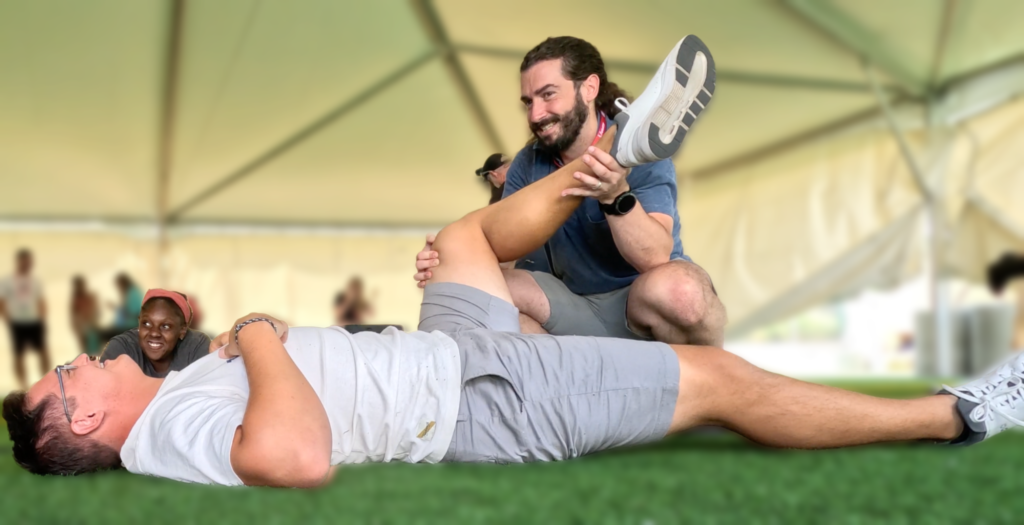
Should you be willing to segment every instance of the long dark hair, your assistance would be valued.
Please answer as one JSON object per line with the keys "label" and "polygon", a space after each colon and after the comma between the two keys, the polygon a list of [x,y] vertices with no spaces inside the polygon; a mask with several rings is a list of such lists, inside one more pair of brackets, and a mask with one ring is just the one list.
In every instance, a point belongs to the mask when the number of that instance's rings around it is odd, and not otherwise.
{"label": "long dark hair", "polygon": [[[121,465],[119,453],[111,447],[97,442],[87,437],[74,435],[66,421],[60,400],[53,394],[49,394],[32,409],[26,407],[26,392],[15,392],[8,395],[3,402],[2,416],[6,420],[15,460],[21,466],[35,474],[74,475],[117,468]],[[68,397],[69,409],[73,410],[76,403],[73,397]]]}
{"label": "long dark hair", "polygon": [[576,88],[591,75],[596,74],[600,82],[599,92],[595,100],[596,109],[612,117],[621,112],[613,102],[620,97],[629,99],[628,95],[616,84],[608,80],[603,60],[597,49],[590,43],[582,39],[569,36],[550,37],[535,47],[526,54],[520,68],[521,73],[527,70],[540,61],[562,59],[562,73],[568,79],[574,82]]}

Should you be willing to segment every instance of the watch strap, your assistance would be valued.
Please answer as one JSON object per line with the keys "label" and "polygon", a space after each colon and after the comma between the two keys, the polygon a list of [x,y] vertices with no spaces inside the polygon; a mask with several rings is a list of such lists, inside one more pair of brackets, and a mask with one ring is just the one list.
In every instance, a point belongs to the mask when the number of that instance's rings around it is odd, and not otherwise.
{"label": "watch strap", "polygon": [[619,212],[619,205],[622,200],[627,197],[631,197],[635,199],[635,193],[634,195],[630,189],[618,195],[610,204],[599,203],[599,206],[602,212],[608,215],[620,216],[625,214]]}

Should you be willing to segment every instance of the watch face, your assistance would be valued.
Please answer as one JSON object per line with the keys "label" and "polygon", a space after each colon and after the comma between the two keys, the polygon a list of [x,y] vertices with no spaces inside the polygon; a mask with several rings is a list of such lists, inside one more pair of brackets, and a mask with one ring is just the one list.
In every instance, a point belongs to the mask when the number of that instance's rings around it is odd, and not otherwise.
{"label": "watch face", "polygon": [[614,203],[617,211],[621,215],[627,214],[635,207],[637,200],[635,196],[631,192],[623,195]]}

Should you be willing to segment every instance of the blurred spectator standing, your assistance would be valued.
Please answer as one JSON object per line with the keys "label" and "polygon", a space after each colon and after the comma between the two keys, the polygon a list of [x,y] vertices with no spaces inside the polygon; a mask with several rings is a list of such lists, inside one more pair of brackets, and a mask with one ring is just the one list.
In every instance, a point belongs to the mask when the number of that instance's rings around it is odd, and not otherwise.
{"label": "blurred spectator standing", "polygon": [[98,301],[95,294],[88,289],[85,278],[79,274],[72,278],[72,295],[70,303],[70,316],[72,328],[83,352],[89,355],[98,355],[101,346],[98,327],[99,311]]}
{"label": "blurred spectator standing", "polygon": [[501,199],[504,189],[506,173],[511,163],[511,159],[500,153],[494,153],[487,158],[483,166],[475,171],[477,175],[482,177],[490,185],[491,193],[489,204],[493,204]]}
{"label": "blurred spectator standing", "polygon": [[141,310],[143,299],[143,295],[141,290],[138,286],[127,274],[122,272],[115,277],[115,283],[121,297],[121,304],[110,303],[109,306],[114,309],[115,313],[114,323],[111,330],[117,333],[136,327]]}
{"label": "blurred spectator standing", "polygon": [[33,257],[28,249],[19,249],[15,256],[15,274],[0,281],[0,315],[6,322],[11,335],[16,377],[22,390],[28,388],[24,363],[24,354],[30,348],[38,351],[41,374],[46,374],[50,369],[50,362],[46,339],[46,331],[45,320],[47,312],[41,283],[32,275]]}
{"label": "blurred spectator standing", "polygon": [[1017,349],[1024,349],[1024,254],[1007,252],[988,267],[988,279],[991,290],[997,294],[1001,294],[1008,286],[1014,289],[1017,299],[1017,305],[1013,331],[1013,347]]}
{"label": "blurred spectator standing", "polygon": [[340,326],[356,324],[365,324],[367,318],[373,314],[373,307],[365,297],[363,281],[357,276],[350,279],[345,290],[341,291],[336,295],[334,303],[335,323]]}

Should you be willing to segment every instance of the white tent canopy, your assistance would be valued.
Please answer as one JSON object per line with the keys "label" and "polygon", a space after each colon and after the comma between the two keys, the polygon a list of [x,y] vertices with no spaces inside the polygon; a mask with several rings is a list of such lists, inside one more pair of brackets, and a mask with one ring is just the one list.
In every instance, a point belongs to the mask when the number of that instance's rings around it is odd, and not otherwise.
{"label": "white tent canopy", "polygon": [[[8,0],[0,5],[0,246],[33,246],[52,301],[64,310],[67,276],[78,271],[105,282],[116,269],[131,269],[144,284],[186,288],[208,299],[211,322],[225,323],[243,310],[273,304],[298,322],[325,322],[331,292],[351,273],[364,273],[393,303],[380,320],[415,323],[416,292],[408,280],[420,236],[485,203],[486,191],[471,174],[492,151],[516,152],[528,136],[518,92],[518,66],[524,53],[549,35],[572,34],[593,42],[605,57],[611,79],[637,95],[671,44],[687,33],[697,33],[713,51],[718,68],[716,98],[677,156],[685,250],[713,276],[735,329],[749,328],[870,285],[894,284],[922,270],[922,227],[937,220],[941,271],[978,279],[984,264],[1005,248],[1024,248],[1024,178],[1020,175],[1023,105],[1013,100],[1024,87],[1024,3],[1009,1],[854,2],[849,0],[581,2],[472,2],[467,0],[347,2],[332,0]],[[915,179],[865,74],[865,65],[878,73],[882,90],[920,168]],[[924,180],[939,206],[922,197],[918,180]],[[283,301],[289,289],[314,290]]]}

